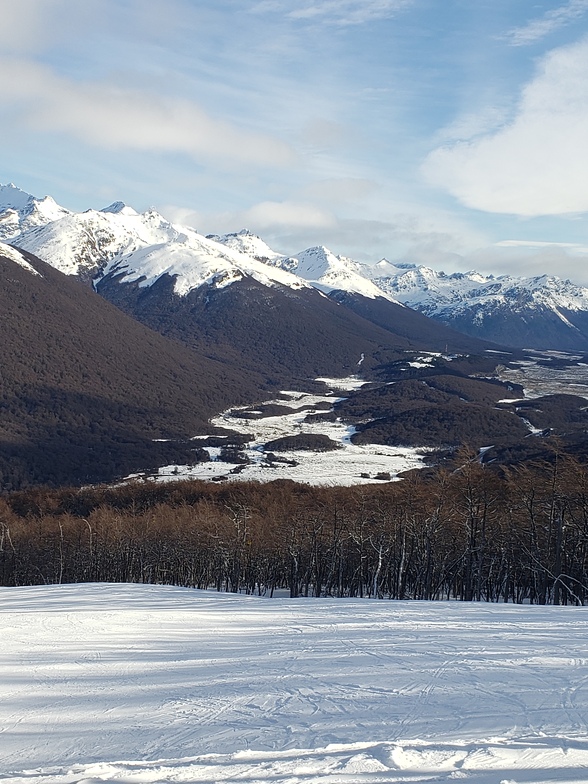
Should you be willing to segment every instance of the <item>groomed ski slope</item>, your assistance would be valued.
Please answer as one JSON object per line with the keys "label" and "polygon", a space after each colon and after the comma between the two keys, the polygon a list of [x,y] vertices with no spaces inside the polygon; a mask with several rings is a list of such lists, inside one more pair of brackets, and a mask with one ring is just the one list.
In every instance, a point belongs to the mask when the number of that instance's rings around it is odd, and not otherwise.
{"label": "groomed ski slope", "polygon": [[320,782],[440,782],[460,780],[485,784],[504,782],[588,782],[588,608],[314,599],[274,599],[228,595],[159,586],[90,584],[0,589],[0,783],[7,784],[59,784],[117,782],[128,784],[165,784],[169,782],[265,782],[289,784]]}

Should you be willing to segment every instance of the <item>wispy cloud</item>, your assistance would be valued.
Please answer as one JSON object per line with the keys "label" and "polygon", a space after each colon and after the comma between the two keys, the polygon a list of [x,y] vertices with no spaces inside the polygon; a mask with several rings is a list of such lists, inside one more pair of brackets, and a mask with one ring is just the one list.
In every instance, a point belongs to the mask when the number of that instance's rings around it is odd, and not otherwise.
{"label": "wispy cloud", "polygon": [[523,46],[535,43],[543,39],[558,29],[572,23],[588,13],[588,0],[571,0],[558,8],[552,9],[539,18],[535,19],[524,26],[512,29],[504,37],[514,46]]}
{"label": "wispy cloud", "polygon": [[66,133],[98,148],[184,153],[198,160],[212,158],[216,160],[252,166],[280,167],[294,164],[297,157],[286,143],[268,134],[252,133],[223,119],[215,118],[191,100],[147,92],[105,82],[77,82],[58,75],[48,67],[24,60],[7,59],[0,62],[0,98],[4,107],[5,122],[10,122],[10,114],[16,111],[20,121],[24,120],[29,128],[41,128],[45,131]]}
{"label": "wispy cloud", "polygon": [[368,22],[391,17],[413,4],[415,0],[262,0],[253,6],[252,11],[256,13],[265,13],[269,12],[278,13],[292,20],[313,21],[342,26],[363,24]]}
{"label": "wispy cloud", "polygon": [[494,132],[441,147],[430,154],[423,167],[425,175],[430,182],[448,191],[466,206],[488,212],[528,216],[561,215],[588,211],[588,158],[585,153],[588,136],[588,37],[578,43],[553,50],[543,60],[536,76],[524,89],[514,120]]}

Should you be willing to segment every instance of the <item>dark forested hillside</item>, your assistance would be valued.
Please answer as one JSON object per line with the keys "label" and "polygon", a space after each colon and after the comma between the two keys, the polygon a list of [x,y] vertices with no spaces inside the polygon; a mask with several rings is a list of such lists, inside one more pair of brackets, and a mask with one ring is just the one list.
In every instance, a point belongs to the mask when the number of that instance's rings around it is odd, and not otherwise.
{"label": "dark forested hillside", "polygon": [[0,490],[15,489],[33,483],[79,483],[112,479],[124,473],[181,458],[189,461],[198,457],[188,442],[182,446],[152,439],[185,439],[204,429],[208,417],[224,406],[252,399],[262,380],[254,374],[239,373],[168,340],[130,318],[85,287],[25,253],[40,275],[35,275],[9,258],[0,258],[0,316],[2,327],[0,346]]}
{"label": "dark forested hillside", "polygon": [[134,317],[165,335],[179,340],[233,366],[256,370],[265,376],[269,384],[301,384],[319,375],[345,375],[356,372],[362,356],[362,371],[401,358],[404,352],[442,347],[461,351],[482,350],[489,345],[446,329],[410,309],[388,303],[396,312],[396,322],[383,325],[374,323],[313,289],[295,290],[280,286],[268,287],[248,277],[221,288],[203,286],[182,297],[173,293],[173,277],[164,274],[153,285],[141,287],[139,283],[121,282],[120,276],[107,276],[96,284],[99,293]]}
{"label": "dark forested hillside", "polygon": [[[484,333],[473,335],[464,331],[460,332],[451,325],[441,325],[439,321],[427,317],[415,310],[380,297],[373,299],[345,291],[334,291],[329,296],[354,313],[368,321],[393,333],[410,339],[413,344],[430,351],[478,353],[493,347],[490,337],[484,339]],[[505,341],[501,341],[502,345],[510,345]]]}

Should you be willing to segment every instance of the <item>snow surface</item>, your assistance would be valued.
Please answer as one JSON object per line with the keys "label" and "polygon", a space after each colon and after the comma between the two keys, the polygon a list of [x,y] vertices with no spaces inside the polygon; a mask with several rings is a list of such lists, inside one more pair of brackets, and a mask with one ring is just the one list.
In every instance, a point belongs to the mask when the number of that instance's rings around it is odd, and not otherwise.
{"label": "snow surface", "polygon": [[0,242],[0,257],[6,258],[14,262],[34,275],[42,277],[40,273],[32,266],[20,252],[6,243]]}
{"label": "snow surface", "polygon": [[[507,383],[519,384],[523,386],[525,399],[540,397],[545,395],[562,394],[574,395],[588,399],[588,377],[586,365],[580,362],[562,367],[549,367],[544,364],[545,360],[552,356],[556,359],[563,358],[571,360],[581,358],[578,356],[556,352],[542,352],[536,357],[531,357],[527,360],[512,361],[510,368],[499,367],[498,374],[499,379]],[[513,399],[501,401],[512,403]]]}
{"label": "snow surface", "polygon": [[588,781],[588,608],[330,599],[269,599],[146,585],[87,584],[0,588],[0,620],[3,632],[0,659],[0,780],[5,784],[171,784],[177,782],[271,782],[275,784],[451,782],[457,780],[482,784],[584,782]]}
{"label": "snow surface", "polygon": [[[357,445],[350,442],[356,428],[341,421],[329,422],[314,419],[314,415],[327,413],[325,409],[317,407],[322,403],[332,404],[340,398],[331,395],[315,395],[293,391],[282,391],[282,398],[267,401],[261,405],[276,404],[288,409],[287,413],[274,416],[250,417],[258,412],[256,406],[229,409],[210,421],[213,426],[252,435],[252,439],[240,451],[249,459],[247,464],[228,463],[219,461],[220,448],[206,447],[212,461],[193,466],[172,464],[160,467],[154,478],[161,482],[188,479],[211,479],[222,477],[243,481],[270,481],[281,478],[318,486],[349,486],[382,482],[384,478],[395,479],[404,471],[421,468],[430,449],[370,444]],[[269,461],[263,447],[268,441],[297,434],[319,434],[328,436],[339,447],[331,451],[291,450],[278,452],[279,461]],[[316,379],[328,384],[330,388],[347,391],[360,388],[365,383],[356,377],[343,379]],[[194,439],[196,443],[207,436],[199,436]]]}
{"label": "snow surface", "polygon": [[175,275],[174,292],[182,296],[205,284],[223,287],[248,275],[267,286],[278,284],[294,289],[309,288],[308,284],[286,271],[265,264],[255,259],[202,236],[193,231],[182,232],[181,227],[176,227],[177,233],[173,239],[159,244],[154,244],[126,254],[115,260],[104,269],[104,274],[124,272],[123,279],[128,282],[140,281],[140,286],[150,286],[163,274]]}

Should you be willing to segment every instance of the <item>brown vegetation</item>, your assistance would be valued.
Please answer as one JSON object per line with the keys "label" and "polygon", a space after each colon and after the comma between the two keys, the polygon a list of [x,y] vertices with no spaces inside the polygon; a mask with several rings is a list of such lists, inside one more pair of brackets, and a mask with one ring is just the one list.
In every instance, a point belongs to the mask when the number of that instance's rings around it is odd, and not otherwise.
{"label": "brown vegetation", "polygon": [[499,473],[462,453],[457,469],[427,478],[416,474],[401,482],[352,488],[313,488],[282,480],[267,485],[191,482],[172,484],[132,484],[117,488],[53,491],[35,490],[7,495],[0,501],[0,583],[7,586],[41,583],[99,581],[163,583],[270,595],[286,587],[292,596],[376,597],[402,599],[448,599],[567,604],[585,604],[588,600],[588,468],[555,452],[551,462]]}

